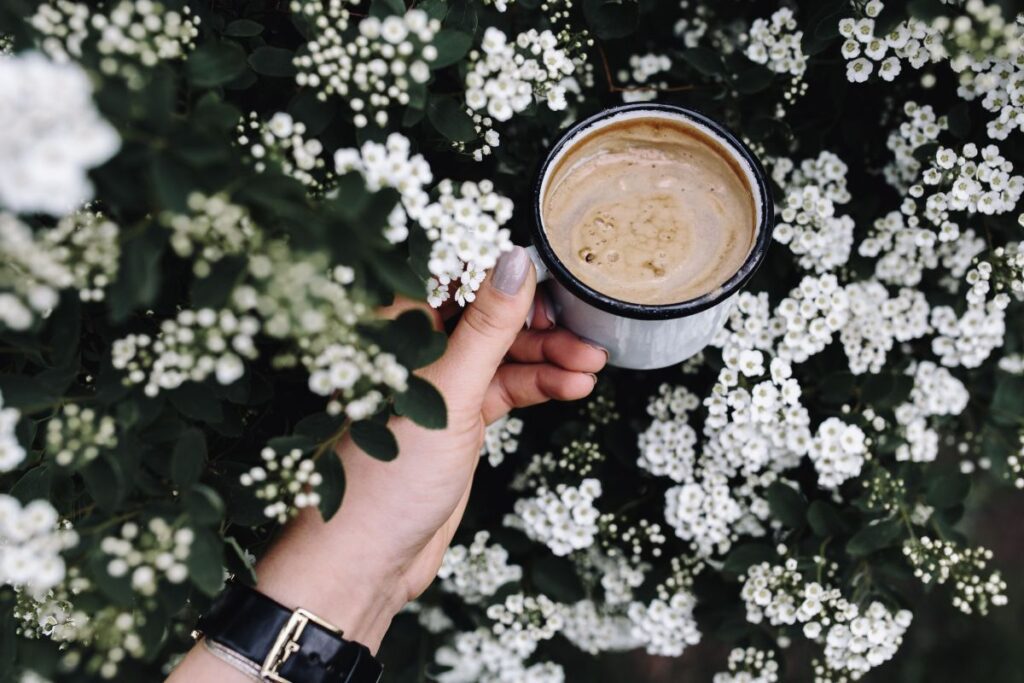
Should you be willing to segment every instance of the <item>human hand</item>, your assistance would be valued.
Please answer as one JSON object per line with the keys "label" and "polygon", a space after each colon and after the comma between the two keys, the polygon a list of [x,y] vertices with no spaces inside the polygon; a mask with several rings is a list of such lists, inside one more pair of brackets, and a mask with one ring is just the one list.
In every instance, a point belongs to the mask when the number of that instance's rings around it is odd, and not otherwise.
{"label": "human hand", "polygon": [[[311,509],[300,515],[258,566],[259,589],[288,606],[302,606],[338,624],[348,636],[376,650],[392,616],[408,601],[420,594],[433,580],[465,510],[486,426],[510,410],[554,399],[571,401],[589,395],[608,354],[563,329],[553,328],[539,296],[533,309],[536,274],[524,249],[518,247],[504,255],[458,323],[442,358],[416,373],[433,383],[446,399],[448,418],[445,430],[427,430],[404,418],[393,418],[389,424],[399,443],[400,455],[388,463],[367,456],[347,437],[337,449],[346,473],[346,490],[341,508],[327,524]],[[526,330],[521,323],[530,313],[533,325]]]}

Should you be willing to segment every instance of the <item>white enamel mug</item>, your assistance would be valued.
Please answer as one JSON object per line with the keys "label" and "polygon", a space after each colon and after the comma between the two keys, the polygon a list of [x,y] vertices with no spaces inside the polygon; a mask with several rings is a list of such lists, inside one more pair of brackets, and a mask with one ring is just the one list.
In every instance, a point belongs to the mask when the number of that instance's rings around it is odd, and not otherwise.
{"label": "white enamel mug", "polygon": [[[744,143],[721,125],[693,110],[658,103],[634,103],[608,109],[578,123],[568,130],[551,149],[541,167],[535,186],[535,218],[533,226],[533,246],[527,248],[537,270],[538,281],[544,281],[559,325],[608,350],[610,365],[633,369],[652,369],[671,366],[695,355],[708,345],[724,325],[737,295],[765,258],[773,227],[774,209],[765,173],[757,159]],[[696,128],[731,152],[745,175],[755,202],[757,230],[751,251],[741,268],[718,289],[693,299],[672,304],[648,305],[623,301],[594,290],[573,276],[552,250],[544,229],[542,208],[550,170],[557,167],[559,159],[583,137],[604,127],[627,119],[652,117],[680,121]]]}

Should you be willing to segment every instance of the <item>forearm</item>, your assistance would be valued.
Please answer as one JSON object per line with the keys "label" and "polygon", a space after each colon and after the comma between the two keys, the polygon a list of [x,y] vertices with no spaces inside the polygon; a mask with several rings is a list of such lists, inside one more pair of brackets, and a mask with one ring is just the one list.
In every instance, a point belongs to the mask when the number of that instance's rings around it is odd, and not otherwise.
{"label": "forearm", "polygon": [[[317,510],[305,509],[284,531],[272,548],[257,566],[258,590],[289,608],[304,608],[342,629],[346,639],[361,643],[376,653],[393,617],[404,606],[405,596],[395,571],[374,559],[373,548],[379,547],[380,539],[367,538],[358,518],[344,505],[329,522],[324,522]],[[252,680],[210,653],[202,642],[198,642],[168,679],[169,683],[239,683]]]}

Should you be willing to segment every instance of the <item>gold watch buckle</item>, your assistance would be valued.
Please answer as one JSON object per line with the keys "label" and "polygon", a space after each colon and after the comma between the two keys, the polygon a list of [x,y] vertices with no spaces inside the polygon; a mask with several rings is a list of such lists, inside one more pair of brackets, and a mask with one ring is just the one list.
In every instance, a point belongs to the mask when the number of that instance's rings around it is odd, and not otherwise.
{"label": "gold watch buckle", "polygon": [[300,650],[299,639],[307,625],[311,622],[341,637],[343,632],[336,627],[306,610],[300,608],[293,611],[286,623],[279,632],[274,643],[260,669],[260,675],[262,680],[274,683],[292,683],[278,673],[281,666],[294,654]]}

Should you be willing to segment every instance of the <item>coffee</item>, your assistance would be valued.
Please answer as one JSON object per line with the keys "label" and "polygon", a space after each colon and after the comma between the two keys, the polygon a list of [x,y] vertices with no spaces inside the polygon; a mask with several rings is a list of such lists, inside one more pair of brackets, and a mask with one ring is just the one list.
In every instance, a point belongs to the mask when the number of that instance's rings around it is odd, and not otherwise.
{"label": "coffee", "polygon": [[622,301],[654,305],[680,303],[717,290],[740,269],[753,248],[759,219],[748,171],[736,155],[706,131],[680,120],[652,115],[614,121],[575,140],[549,172],[542,200],[543,228],[556,255],[575,277],[598,292]]}

